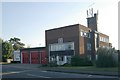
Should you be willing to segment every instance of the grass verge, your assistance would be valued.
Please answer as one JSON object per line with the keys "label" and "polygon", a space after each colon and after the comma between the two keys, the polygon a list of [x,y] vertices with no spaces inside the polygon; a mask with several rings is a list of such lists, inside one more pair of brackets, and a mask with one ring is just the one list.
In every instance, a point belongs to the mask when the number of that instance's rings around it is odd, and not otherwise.
{"label": "grass verge", "polygon": [[87,71],[102,71],[107,72],[105,71],[110,72],[118,72],[118,67],[108,68],[97,68],[93,66],[88,66],[90,67],[50,67],[53,68],[61,69],[70,70],[74,70]]}

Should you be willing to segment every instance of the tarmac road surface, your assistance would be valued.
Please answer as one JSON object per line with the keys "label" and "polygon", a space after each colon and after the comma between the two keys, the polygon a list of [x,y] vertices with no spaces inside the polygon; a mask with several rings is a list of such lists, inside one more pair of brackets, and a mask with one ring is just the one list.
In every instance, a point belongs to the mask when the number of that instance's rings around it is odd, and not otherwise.
{"label": "tarmac road surface", "polygon": [[21,64],[17,65],[18,64],[12,65],[6,64],[8,65],[2,65],[2,73],[0,74],[2,77],[3,78],[116,78],[118,77],[110,76],[105,76],[97,75],[83,74],[68,73],[58,72],[46,71],[39,69],[41,68],[33,67],[29,66],[31,65],[26,66]]}

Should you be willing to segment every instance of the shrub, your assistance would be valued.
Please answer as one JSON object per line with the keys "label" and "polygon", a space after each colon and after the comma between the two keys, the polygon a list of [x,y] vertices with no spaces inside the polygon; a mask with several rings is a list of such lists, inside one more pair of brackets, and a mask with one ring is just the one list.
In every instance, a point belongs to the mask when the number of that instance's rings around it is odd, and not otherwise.
{"label": "shrub", "polygon": [[11,61],[11,63],[22,63],[19,61]]}
{"label": "shrub", "polygon": [[2,54],[2,62],[7,62],[7,60]]}
{"label": "shrub", "polygon": [[96,67],[113,67],[117,66],[117,62],[115,60],[112,55],[114,51],[113,49],[104,48],[100,48],[97,50],[97,54],[98,56],[96,62]]}
{"label": "shrub", "polygon": [[87,58],[89,57],[83,56],[73,56],[71,60],[71,65],[74,66],[92,66],[93,65],[92,62]]}
{"label": "shrub", "polygon": [[71,64],[67,63],[66,62],[65,64],[60,66],[64,67],[71,67]]}
{"label": "shrub", "polygon": [[47,65],[49,64],[43,64],[40,66],[45,67],[49,66]]}
{"label": "shrub", "polygon": [[57,67],[58,66],[56,61],[54,61],[56,62],[52,61],[47,65],[50,67]]}

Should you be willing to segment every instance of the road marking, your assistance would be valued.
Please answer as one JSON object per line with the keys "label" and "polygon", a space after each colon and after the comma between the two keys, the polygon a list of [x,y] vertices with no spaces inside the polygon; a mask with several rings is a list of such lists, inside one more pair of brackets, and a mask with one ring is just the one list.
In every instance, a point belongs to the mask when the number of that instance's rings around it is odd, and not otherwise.
{"label": "road marking", "polygon": [[50,78],[52,77],[41,76],[30,74],[26,74],[29,76],[31,76],[43,78]]}
{"label": "road marking", "polygon": [[88,77],[92,77],[92,75],[88,75]]}
{"label": "road marking", "polygon": [[21,71],[15,71],[21,73],[22,72],[26,72],[31,71],[33,70],[25,70]]}
{"label": "road marking", "polygon": [[6,72],[8,73],[4,73],[0,74],[1,75],[13,74],[18,73],[16,72]]}

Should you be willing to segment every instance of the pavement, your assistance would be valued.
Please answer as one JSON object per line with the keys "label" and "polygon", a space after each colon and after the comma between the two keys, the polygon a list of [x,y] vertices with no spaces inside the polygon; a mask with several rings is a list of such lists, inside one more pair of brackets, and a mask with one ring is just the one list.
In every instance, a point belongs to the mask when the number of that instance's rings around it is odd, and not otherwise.
{"label": "pavement", "polygon": [[[71,73],[84,74],[98,75],[109,76],[118,76],[118,72],[112,72],[98,71],[87,71],[75,70],[67,69],[69,68],[65,69],[60,67],[41,67],[41,65],[39,64],[21,64],[23,65],[19,64],[9,64],[9,66],[18,68],[31,69],[38,69],[46,71],[58,72]],[[4,65],[6,65],[5,63]]]}

